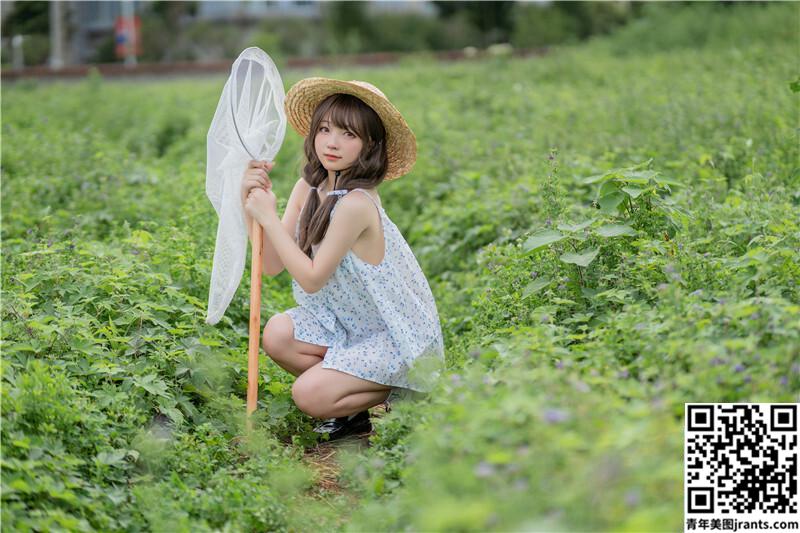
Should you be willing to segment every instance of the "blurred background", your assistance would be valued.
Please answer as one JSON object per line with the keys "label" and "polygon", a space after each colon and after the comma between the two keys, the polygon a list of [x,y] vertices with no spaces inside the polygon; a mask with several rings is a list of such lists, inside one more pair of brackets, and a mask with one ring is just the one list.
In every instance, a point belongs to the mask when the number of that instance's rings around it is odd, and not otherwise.
{"label": "blurred background", "polygon": [[[505,53],[585,40],[642,18],[648,10],[663,9],[662,2],[539,2],[385,1],[363,2],[262,1],[132,1],[60,2],[3,0],[2,4],[2,66],[4,74],[33,66],[67,73],[73,66],[118,63],[141,70],[144,64],[229,64],[246,46],[259,46],[270,54],[279,66],[291,67],[341,55],[455,51],[467,57],[489,52]],[[713,3],[721,10],[739,1]],[[691,2],[668,2],[673,6]],[[393,56],[387,55],[382,60],[391,61]],[[27,71],[44,73],[42,68]]]}

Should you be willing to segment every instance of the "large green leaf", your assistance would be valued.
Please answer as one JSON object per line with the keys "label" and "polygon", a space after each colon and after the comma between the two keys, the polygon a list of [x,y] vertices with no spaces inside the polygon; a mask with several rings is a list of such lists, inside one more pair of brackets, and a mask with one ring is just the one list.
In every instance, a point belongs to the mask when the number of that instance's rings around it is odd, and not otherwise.
{"label": "large green leaf", "polygon": [[651,178],[654,178],[658,173],[657,171],[649,170],[642,170],[640,171],[627,171],[623,172],[623,180],[630,183],[647,184]]}
{"label": "large green leaf", "polygon": [[607,213],[613,213],[617,208],[625,199],[625,195],[621,192],[617,191],[607,195],[603,196],[598,201],[602,212]]}
{"label": "large green leaf", "polygon": [[543,277],[533,281],[527,285],[523,291],[522,299],[524,299],[531,295],[539,291],[551,283],[552,279],[548,277]]}
{"label": "large green leaf", "polygon": [[181,411],[175,407],[160,407],[160,411],[169,417],[176,426],[180,426],[184,421],[184,417]]}
{"label": "large green leaf", "polygon": [[636,198],[645,190],[634,186],[624,186],[626,187],[622,187],[622,191],[626,192],[630,197],[635,199]]}
{"label": "large green leaf", "polygon": [[655,181],[660,185],[683,186],[684,186],[684,184],[678,181],[667,178],[657,177],[656,176]]}
{"label": "large green leaf", "polygon": [[610,194],[616,192],[620,190],[619,184],[614,181],[607,181],[600,186],[595,197],[599,198]]}
{"label": "large green leaf", "polygon": [[593,217],[592,219],[576,224],[572,224],[562,223],[558,224],[557,228],[564,231],[573,232],[579,231],[589,226],[597,220]]}
{"label": "large green leaf", "polygon": [[526,252],[532,251],[546,245],[562,240],[565,236],[560,232],[553,230],[544,230],[530,236],[523,246]]}
{"label": "large green leaf", "polygon": [[592,249],[584,250],[578,253],[573,253],[571,252],[563,254],[560,258],[563,262],[585,267],[591,263],[599,253],[599,249]]}
{"label": "large green leaf", "polygon": [[604,237],[614,237],[624,235],[637,235],[636,230],[630,226],[626,225],[612,224],[607,224],[596,229],[597,233]]}
{"label": "large green leaf", "polygon": [[155,374],[149,374],[142,377],[136,377],[132,380],[137,386],[141,387],[154,395],[170,398],[171,397],[167,393],[168,385]]}
{"label": "large green leaf", "polygon": [[584,184],[590,184],[598,182],[605,179],[608,179],[613,175],[609,173],[605,173],[603,174],[599,174],[590,176],[583,179],[582,182]]}

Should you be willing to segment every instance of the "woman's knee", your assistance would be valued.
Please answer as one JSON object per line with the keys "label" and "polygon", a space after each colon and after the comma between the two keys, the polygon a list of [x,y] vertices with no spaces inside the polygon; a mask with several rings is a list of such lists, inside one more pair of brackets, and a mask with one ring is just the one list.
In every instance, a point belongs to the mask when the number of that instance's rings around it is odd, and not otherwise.
{"label": "woman's knee", "polygon": [[315,418],[326,418],[328,407],[319,395],[320,388],[320,384],[314,382],[310,379],[305,379],[301,375],[295,381],[292,387],[292,396],[293,400],[299,409],[308,415]]}
{"label": "woman's knee", "polygon": [[268,321],[264,329],[262,337],[262,346],[267,354],[271,357],[281,354],[291,342],[293,338],[293,321],[286,313],[279,313],[272,316]]}

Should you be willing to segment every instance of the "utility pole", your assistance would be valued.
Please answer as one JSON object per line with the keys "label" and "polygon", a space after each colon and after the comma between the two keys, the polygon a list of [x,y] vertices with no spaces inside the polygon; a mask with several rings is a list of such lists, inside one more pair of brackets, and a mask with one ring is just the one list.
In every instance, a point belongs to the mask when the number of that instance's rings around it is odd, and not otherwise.
{"label": "utility pole", "polygon": [[124,64],[129,67],[133,67],[137,65],[136,51],[138,43],[136,41],[135,15],[133,1],[127,0],[122,2],[122,16],[127,22],[130,29],[128,35],[131,41],[127,44]]}
{"label": "utility pole", "polygon": [[12,37],[12,65],[14,69],[20,69],[24,67],[24,62],[23,43],[24,39],[23,35],[18,34]]}
{"label": "utility pole", "polygon": [[64,27],[63,23],[64,3],[60,1],[52,1],[50,4],[50,36],[51,52],[49,62],[50,68],[54,70],[61,69],[64,65]]}

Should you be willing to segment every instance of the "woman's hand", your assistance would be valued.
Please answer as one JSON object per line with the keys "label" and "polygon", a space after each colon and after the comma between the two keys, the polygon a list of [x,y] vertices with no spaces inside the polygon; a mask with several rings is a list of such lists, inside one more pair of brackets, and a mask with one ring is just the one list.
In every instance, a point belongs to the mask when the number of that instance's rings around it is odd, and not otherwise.
{"label": "woman's hand", "polygon": [[259,187],[253,187],[245,201],[245,209],[246,213],[255,219],[263,226],[266,221],[268,216],[273,213],[277,216],[277,201],[276,197],[270,188],[266,190]]}
{"label": "woman's hand", "polygon": [[241,185],[241,195],[242,207],[246,206],[248,197],[251,191],[258,188],[268,191],[272,189],[272,184],[267,172],[271,171],[274,166],[274,162],[252,160],[248,162],[248,167],[244,173]]}

